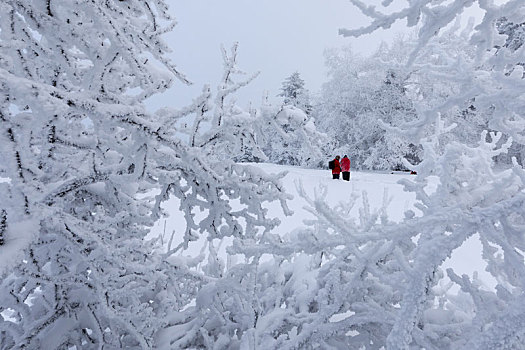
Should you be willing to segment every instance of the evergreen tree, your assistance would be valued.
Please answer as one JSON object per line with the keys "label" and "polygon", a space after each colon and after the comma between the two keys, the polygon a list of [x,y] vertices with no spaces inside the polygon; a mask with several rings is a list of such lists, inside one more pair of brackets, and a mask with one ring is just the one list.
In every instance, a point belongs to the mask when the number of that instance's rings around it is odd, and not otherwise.
{"label": "evergreen tree", "polygon": [[282,84],[281,91],[277,96],[283,97],[283,103],[286,105],[290,105],[298,108],[302,110],[307,114],[310,114],[312,107],[310,103],[310,99],[309,92],[305,87],[305,82],[300,76],[299,72],[295,72],[288,76]]}

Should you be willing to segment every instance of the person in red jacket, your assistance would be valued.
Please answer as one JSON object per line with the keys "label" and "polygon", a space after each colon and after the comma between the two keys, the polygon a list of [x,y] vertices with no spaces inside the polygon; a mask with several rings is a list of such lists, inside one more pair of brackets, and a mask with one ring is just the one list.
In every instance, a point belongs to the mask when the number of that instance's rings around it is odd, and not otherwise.
{"label": "person in red jacket", "polygon": [[337,155],[334,160],[334,166],[332,170],[333,179],[339,179],[341,170],[340,162],[339,161],[340,157],[341,156]]}
{"label": "person in red jacket", "polygon": [[350,159],[346,156],[348,155],[344,155],[340,162],[340,166],[343,180],[349,181],[350,179]]}

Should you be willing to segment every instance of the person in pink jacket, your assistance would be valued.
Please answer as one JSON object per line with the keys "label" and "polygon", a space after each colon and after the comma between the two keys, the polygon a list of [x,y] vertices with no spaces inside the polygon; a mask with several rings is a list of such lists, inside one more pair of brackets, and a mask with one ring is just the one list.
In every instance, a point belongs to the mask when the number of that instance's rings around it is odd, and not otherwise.
{"label": "person in pink jacket", "polygon": [[340,164],[342,175],[343,180],[349,181],[350,179],[350,163],[351,165],[350,159],[346,156],[348,155],[343,155],[345,156],[341,159]]}

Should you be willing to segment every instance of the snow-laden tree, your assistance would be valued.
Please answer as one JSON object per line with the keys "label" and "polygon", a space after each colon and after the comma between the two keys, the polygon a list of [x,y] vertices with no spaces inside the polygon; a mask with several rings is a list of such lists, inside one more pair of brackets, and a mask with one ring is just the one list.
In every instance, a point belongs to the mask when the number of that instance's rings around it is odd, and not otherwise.
{"label": "snow-laden tree", "polygon": [[310,114],[312,107],[310,100],[310,92],[305,87],[305,81],[301,78],[300,73],[296,71],[293,73],[282,82],[281,91],[278,96],[283,98],[284,105],[290,105],[303,110],[306,114]]}
{"label": "snow-laden tree", "polygon": [[[469,21],[466,26],[462,27],[461,18],[457,18],[447,29],[421,49],[420,56],[426,58],[414,62],[411,66],[412,73],[408,83],[408,93],[410,97],[420,111],[433,109],[443,105],[449,99],[455,97],[462,88],[462,83],[450,79],[450,76],[436,69],[431,73],[427,68],[429,64],[436,67],[449,65],[452,60],[465,65],[474,65],[476,58],[476,49],[469,44],[469,40],[473,27],[473,22]],[[448,124],[455,124],[455,128],[440,136],[441,149],[450,142],[458,140],[467,145],[474,147],[479,143],[479,135],[485,130],[491,131],[488,127],[488,121],[492,112],[490,108],[484,108],[478,104],[475,97],[470,97],[463,101],[440,109],[440,118]],[[417,47],[417,38],[413,38],[410,43],[411,48]],[[434,133],[433,129],[427,126],[425,134],[429,135]],[[490,67],[478,67],[479,71],[488,70]]]}
{"label": "snow-laden tree", "polygon": [[[151,95],[164,90],[177,80],[187,83],[186,79],[165,56],[167,49],[160,36],[175,25],[163,1],[55,1],[9,0],[0,3],[0,177],[8,180],[0,185],[0,348],[60,349],[65,348],[152,348],[158,346],[163,329],[171,327],[169,315],[191,303],[197,293],[212,277],[192,268],[192,262],[172,256],[202,234],[209,239],[248,236],[271,229],[277,222],[267,218],[264,202],[285,199],[276,178],[226,160],[202,159],[202,149],[185,145],[165,119],[147,113],[142,103]],[[170,196],[179,198],[186,221],[181,244],[166,251],[157,240],[145,241],[149,229],[162,213],[161,203]],[[206,111],[207,88],[187,110],[197,115]],[[232,209],[232,200],[241,203],[242,209]]]}
{"label": "snow-laden tree", "polygon": [[406,87],[408,77],[405,71],[401,69],[388,69],[380,86],[372,93],[370,109],[359,112],[357,117],[361,122],[355,130],[349,131],[354,134],[355,140],[359,142],[357,147],[368,156],[361,163],[364,168],[371,169],[392,169],[399,170],[404,169],[403,160],[409,159],[416,164],[420,161],[420,148],[413,139],[391,132],[390,127],[398,126],[416,119],[416,112],[412,100],[407,96]]}
{"label": "snow-laden tree", "polygon": [[264,104],[258,112],[260,120],[259,138],[262,149],[268,158],[269,162],[281,164],[315,167],[322,167],[329,156],[328,150],[330,143],[329,139],[326,134],[320,133],[317,129],[314,123],[314,118],[310,116],[300,109],[292,106],[285,106],[277,107],[270,104]]}
{"label": "snow-laden tree", "polygon": [[[355,111],[367,108],[369,104],[368,97],[371,96],[373,88],[368,84],[363,84],[363,80],[358,80],[358,69],[350,66],[350,62],[355,62],[361,58],[354,54],[350,47],[344,47],[340,49],[333,49],[325,51],[326,61],[326,65],[328,69],[330,80],[323,84],[319,100],[316,104],[314,112],[316,125],[322,130],[334,138],[338,145],[351,144],[353,139],[347,131],[353,129]],[[377,82],[380,78],[371,80]]]}
{"label": "snow-laden tree", "polygon": [[[414,119],[417,112],[416,107],[420,110],[432,109],[443,104],[451,97],[455,97],[462,88],[462,82],[450,80],[450,76],[440,71],[429,72],[428,65],[445,66],[454,61],[467,65],[475,64],[477,54],[475,48],[468,44],[473,23],[462,27],[460,19],[456,19],[439,36],[418,50],[425,60],[416,60],[409,66],[404,66],[410,58],[410,53],[418,45],[417,38],[411,35],[396,39],[391,45],[382,44],[374,55],[366,59],[355,56],[348,49],[328,53],[327,59],[331,80],[324,85],[322,99],[316,111],[320,128],[325,130],[344,145],[339,152],[351,153],[356,167],[375,168],[396,168],[406,158],[416,165],[420,157],[420,149],[412,135],[391,132],[391,127],[398,127]],[[493,110],[491,106],[484,106],[474,97],[468,97],[463,101],[440,110],[441,118],[457,127],[442,136],[441,145],[460,139],[468,145],[474,146],[478,143],[480,133],[484,130],[494,131],[487,126]],[[497,32],[508,36],[503,46],[513,50],[520,47],[520,26],[511,24],[503,25],[501,18],[497,23]],[[522,164],[522,148],[514,141],[508,154],[500,154],[496,161],[510,164],[513,156]],[[478,66],[479,75],[489,74],[491,65]],[[427,125],[424,134],[433,132]],[[504,133],[502,140],[506,140],[509,136]]]}
{"label": "snow-laden tree", "polygon": [[314,112],[319,129],[328,133],[336,145],[335,153],[348,154],[352,160],[354,167],[362,169],[394,169],[403,168],[403,158],[407,157],[417,162],[419,158],[419,147],[408,137],[391,132],[388,127],[397,126],[414,119],[416,113],[413,103],[405,91],[411,73],[403,68],[403,57],[400,53],[409,50],[398,43],[393,47],[383,46],[372,56],[366,59],[353,54],[350,48],[326,51],[326,63],[329,68],[330,80],[323,85],[321,97]]}

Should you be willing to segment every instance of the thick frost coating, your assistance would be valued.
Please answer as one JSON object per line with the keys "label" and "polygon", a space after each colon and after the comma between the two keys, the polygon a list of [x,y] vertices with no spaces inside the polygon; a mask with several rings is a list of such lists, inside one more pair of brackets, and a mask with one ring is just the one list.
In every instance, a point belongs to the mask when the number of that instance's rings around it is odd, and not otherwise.
{"label": "thick frost coating", "polygon": [[[269,200],[284,201],[285,197],[278,183],[278,177],[270,177],[226,160],[202,159],[202,150],[184,144],[176,138],[166,119],[148,114],[142,104],[146,98],[169,87],[175,81],[188,82],[164,56],[167,49],[159,36],[174,26],[163,1],[51,1],[7,0],[0,5],[0,176],[9,181],[0,183],[0,296],[0,348],[52,349],[57,348],[152,348],[157,333],[169,322],[166,315],[189,304],[207,277],[168,259],[175,250],[160,253],[159,240],[144,241],[149,229],[162,213],[160,205],[170,194],[181,199],[181,210],[186,216],[185,245],[205,231],[209,237],[242,236],[257,230],[270,230],[277,221],[268,219],[262,205]],[[233,211],[229,203],[233,199],[247,204],[243,210]],[[207,214],[199,220],[192,220],[197,207]],[[201,99],[187,109],[195,112],[202,104]]]}

